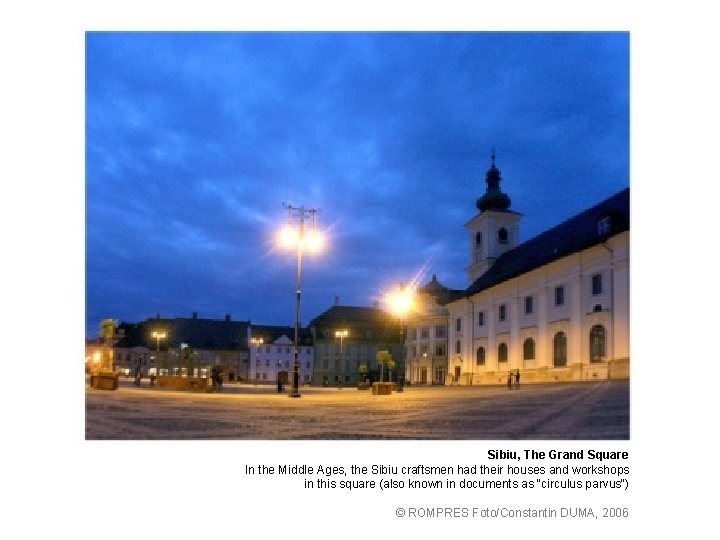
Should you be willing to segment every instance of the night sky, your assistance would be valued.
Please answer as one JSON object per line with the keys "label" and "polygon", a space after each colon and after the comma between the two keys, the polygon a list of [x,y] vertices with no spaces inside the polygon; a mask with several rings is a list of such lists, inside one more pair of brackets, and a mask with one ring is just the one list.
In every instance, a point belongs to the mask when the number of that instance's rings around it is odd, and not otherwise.
{"label": "night sky", "polygon": [[464,225],[476,214],[475,200],[485,192],[485,173],[494,147],[504,190],[512,199],[511,209],[523,214],[521,240],[526,240],[629,185],[629,37],[628,33],[157,33],[86,33],[86,335],[96,336],[101,318],[138,322],[152,316],[222,318],[288,326],[294,323],[295,255],[275,248],[274,234],[286,219],[283,202],[319,209],[318,226],[331,236],[325,254],[305,258],[301,318],[304,325],[339,299],[342,305],[372,306],[391,287],[419,276],[424,284],[434,274],[449,288],[466,288],[467,240]]}

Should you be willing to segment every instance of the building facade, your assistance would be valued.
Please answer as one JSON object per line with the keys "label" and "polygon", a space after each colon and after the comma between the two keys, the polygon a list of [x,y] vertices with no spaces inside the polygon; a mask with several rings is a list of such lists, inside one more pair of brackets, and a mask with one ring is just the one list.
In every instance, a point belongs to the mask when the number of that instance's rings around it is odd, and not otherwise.
{"label": "building facade", "polygon": [[208,376],[212,367],[220,367],[225,381],[246,381],[249,373],[249,351],[247,337],[248,321],[232,321],[229,315],[222,319],[202,319],[194,312],[192,317],[167,319],[158,317],[149,319],[140,323],[121,323],[118,328],[118,340],[114,348],[114,369],[123,373],[134,373],[139,366],[142,376],[156,374]]}
{"label": "building facade", "polygon": [[363,380],[377,381],[380,377],[380,371],[376,357],[378,351],[387,350],[393,358],[395,365],[390,374],[384,372],[384,380],[397,380],[397,374],[405,373],[404,341],[401,321],[380,309],[352,306],[342,306],[336,304],[311,321],[310,328],[313,338],[315,357],[313,379],[313,384],[322,385],[354,385]]}
{"label": "building facade", "polygon": [[460,384],[496,384],[505,382],[510,372],[519,373],[523,382],[594,380],[629,377],[629,216],[629,188],[522,244],[518,244],[521,215],[510,210],[510,198],[500,190],[500,172],[495,165],[494,160],[487,174],[487,191],[477,202],[479,213],[466,224],[469,241],[468,289],[452,296],[448,303],[449,382]]}
{"label": "building facade", "polygon": [[445,384],[448,371],[448,321],[449,311],[443,304],[450,296],[459,292],[444,287],[433,274],[432,280],[417,291],[416,297],[413,308],[407,318],[406,361],[405,379],[412,385]]}
{"label": "building facade", "polygon": [[[247,339],[250,346],[249,363],[249,381],[258,384],[275,383],[279,380],[285,384],[292,380],[292,375],[295,355],[294,340],[294,327],[249,325]],[[301,329],[299,335],[298,359],[299,363],[299,382],[308,385],[312,380],[314,358],[312,338],[308,330]]]}

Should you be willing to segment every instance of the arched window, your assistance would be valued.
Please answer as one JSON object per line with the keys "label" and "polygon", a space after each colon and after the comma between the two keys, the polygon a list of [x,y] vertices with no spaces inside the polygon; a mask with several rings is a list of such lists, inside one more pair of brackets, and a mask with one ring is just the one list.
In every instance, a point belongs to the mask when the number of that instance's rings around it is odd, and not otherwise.
{"label": "arched window", "polygon": [[600,325],[596,325],[591,328],[589,336],[590,344],[589,351],[590,349],[590,362],[600,362],[606,357],[606,332],[604,326]]}
{"label": "arched window", "polygon": [[498,348],[498,362],[507,362],[508,358],[508,351],[507,346],[505,343],[501,343]]}
{"label": "arched window", "polygon": [[498,234],[498,238],[499,242],[503,244],[508,242],[508,230],[503,227],[499,229]]}
{"label": "arched window", "polygon": [[478,347],[478,348],[476,352],[476,364],[479,365],[484,365],[485,363],[485,351],[484,347]]}
{"label": "arched window", "polygon": [[567,338],[565,332],[557,332],[553,339],[553,363],[554,367],[562,367],[567,365]]}
{"label": "arched window", "polygon": [[531,338],[526,338],[523,343],[523,360],[531,360],[535,359],[535,341]]}

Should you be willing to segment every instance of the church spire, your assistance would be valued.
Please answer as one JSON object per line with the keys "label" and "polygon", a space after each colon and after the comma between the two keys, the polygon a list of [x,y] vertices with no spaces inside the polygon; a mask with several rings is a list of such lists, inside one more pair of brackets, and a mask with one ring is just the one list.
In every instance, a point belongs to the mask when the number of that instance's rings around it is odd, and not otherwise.
{"label": "church spire", "polygon": [[493,148],[491,156],[491,165],[486,174],[486,183],[487,185],[485,194],[477,200],[476,205],[481,212],[491,210],[503,211],[509,208],[511,201],[509,197],[500,190],[500,185],[501,175],[500,171],[495,164],[495,149]]}

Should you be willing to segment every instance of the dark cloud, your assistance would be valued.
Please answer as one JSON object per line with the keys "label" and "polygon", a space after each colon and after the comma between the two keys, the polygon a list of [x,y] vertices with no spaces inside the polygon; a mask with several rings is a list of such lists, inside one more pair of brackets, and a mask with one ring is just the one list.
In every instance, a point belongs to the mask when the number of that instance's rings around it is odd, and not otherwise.
{"label": "dark cloud", "polygon": [[233,316],[268,324],[293,322],[294,256],[278,252],[272,245],[273,230],[284,220],[283,201],[321,208],[320,223],[332,229],[332,244],[326,256],[307,262],[303,291],[303,318],[306,322],[340,296],[343,303],[370,305],[393,280],[408,279],[424,265],[448,286],[464,287],[465,247],[464,224],[475,214],[475,201],[483,192],[491,147],[496,147],[505,190],[523,215],[522,232],[525,239],[629,184],[629,38],[623,33],[88,33],[87,43],[87,330],[92,334],[103,317],[135,321],[152,315],[181,316],[196,311],[207,317]]}

